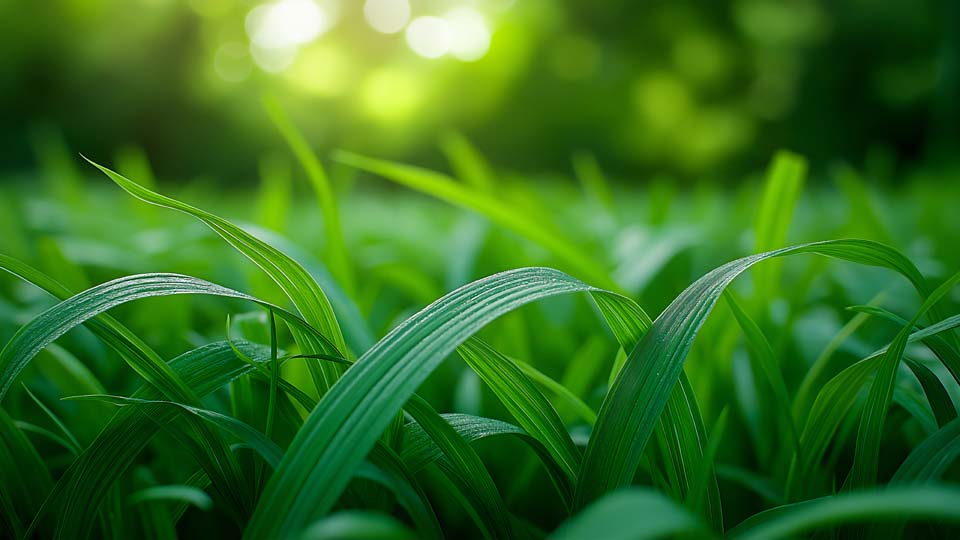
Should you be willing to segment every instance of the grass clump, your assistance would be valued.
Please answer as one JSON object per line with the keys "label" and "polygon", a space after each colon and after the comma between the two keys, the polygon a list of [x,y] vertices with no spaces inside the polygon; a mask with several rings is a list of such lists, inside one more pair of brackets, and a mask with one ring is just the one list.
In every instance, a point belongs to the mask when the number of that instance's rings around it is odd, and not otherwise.
{"label": "grass clump", "polygon": [[[153,259],[178,272],[132,272],[76,293],[24,257],[0,256],[0,268],[53,297],[53,302],[6,282],[2,328],[11,332],[0,354],[0,512],[4,534],[13,538],[223,535],[250,538],[791,538],[810,533],[905,536],[956,532],[960,517],[960,489],[954,460],[960,452],[956,397],[960,391],[960,350],[958,346],[955,260],[919,261],[873,239],[813,240],[824,222],[796,231],[812,211],[800,196],[807,168],[802,158],[785,152],[774,158],[752,223],[756,254],[734,257],[694,241],[657,259],[654,241],[630,240],[681,229],[664,208],[649,228],[637,229],[590,155],[578,155],[574,165],[592,202],[576,211],[605,217],[592,239],[566,232],[561,208],[550,224],[535,218],[542,210],[509,188],[464,137],[449,133],[442,144],[460,178],[340,151],[335,159],[472,212],[468,217],[420,199],[396,199],[398,211],[432,209],[408,237],[374,215],[363,226],[387,237],[390,245],[348,234],[363,217],[343,212],[320,162],[276,103],[268,107],[316,190],[325,233],[312,238],[282,229],[298,216],[267,216],[273,232],[235,223],[94,165],[136,199],[185,214],[220,238],[171,223],[153,231]],[[82,235],[97,195],[74,209],[67,198],[50,197],[81,226],[51,235],[62,262],[95,278],[138,264],[111,254],[94,262],[75,245]],[[643,259],[645,248],[657,262],[643,288],[618,282],[612,269]],[[197,296],[187,332],[156,306],[184,295]],[[426,255],[450,223],[458,245],[433,268]],[[296,210],[286,185],[260,207]],[[857,199],[840,207],[864,208],[863,189],[851,190],[847,171],[845,189]],[[148,345],[145,328],[181,339]],[[207,245],[207,260],[189,254],[192,240]],[[362,204],[372,196],[358,190],[341,204]],[[450,291],[424,306],[419,299],[433,289]],[[252,283],[270,299],[239,292]],[[701,235],[723,234],[701,222]],[[736,279],[756,265],[752,282]],[[951,231],[927,231],[945,242]],[[248,271],[233,254],[255,263]],[[850,223],[833,227],[839,238]],[[687,200],[673,192],[661,200]]]}

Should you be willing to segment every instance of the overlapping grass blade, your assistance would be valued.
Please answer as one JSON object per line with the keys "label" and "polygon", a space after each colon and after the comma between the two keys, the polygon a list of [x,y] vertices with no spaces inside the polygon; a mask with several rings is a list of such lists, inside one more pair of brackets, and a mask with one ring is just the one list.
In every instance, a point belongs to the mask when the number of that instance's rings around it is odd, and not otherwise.
{"label": "overlapping grass blade", "polygon": [[558,414],[551,404],[516,363],[477,338],[471,338],[458,348],[459,355],[480,377],[486,383],[515,419],[519,425],[545,445],[553,458],[564,471],[572,485],[579,467],[580,454]]}
{"label": "overlapping grass blade", "polygon": [[424,400],[414,394],[404,408],[443,453],[442,470],[455,485],[459,486],[471,507],[469,513],[475,517],[476,523],[486,538],[495,538],[508,539],[517,537],[504,501],[485,466],[471,446]]}
{"label": "overlapping grass blade", "polygon": [[[787,483],[787,499],[794,501],[803,498],[810,487],[810,476],[814,466],[819,462],[830,440],[843,421],[856,399],[880,365],[878,361],[890,348],[884,347],[843,370],[829,381],[818,394],[801,435],[802,459],[796,461],[792,464]],[[909,335],[908,342],[926,341],[931,337],[960,325],[960,316],[955,316],[917,331]]]}
{"label": "overlapping grass blade", "polygon": [[698,331],[724,289],[737,276],[756,263],[771,258],[801,253],[815,253],[866,264],[890,268],[904,275],[923,293],[926,288],[922,275],[908,259],[892,248],[873,242],[861,240],[834,240],[794,246],[746,257],[726,264],[710,272],[685,290],[657,319],[631,354],[602,404],[597,423],[585,454],[575,503],[581,508],[604,493],[630,482],[658,419],[681,373],[686,356]]}
{"label": "overlapping grass blade", "polygon": [[469,284],[445,296],[401,324],[360,358],[321,402],[304,424],[267,487],[252,521],[244,534],[251,538],[264,537],[288,538],[294,536],[313,519],[329,510],[337,499],[365,452],[369,450],[395,414],[429,374],[456,348],[494,318],[535,300],[567,293],[589,291],[593,288],[558,271],[541,268],[529,268],[498,274]]}
{"label": "overlapping grass blade", "polygon": [[162,407],[172,407],[181,412],[186,412],[210,423],[233,435],[248,447],[256,451],[270,467],[275,468],[280,462],[283,452],[275,443],[251,426],[238,419],[212,410],[189,406],[181,403],[163,400],[151,400],[124,396],[104,395],[72,396],[65,399],[96,401],[113,404],[119,406],[141,406],[154,405]]}
{"label": "overlapping grass blade", "polygon": [[[211,213],[151,191],[124,177],[91,161],[90,162],[131,195],[151,204],[179,211],[195,217],[213,230],[238,251],[257,265],[274,280],[300,312],[304,319],[332,342],[333,348],[316,339],[315,335],[298,328],[290,328],[303,353],[337,353],[346,349],[342,334],[331,306],[322,289],[302,266],[275,248],[263,242],[229,222]],[[338,366],[310,362],[311,374],[321,396],[335,381],[343,369]]]}
{"label": "overlapping grass blade", "polygon": [[41,506],[45,496],[53,484],[50,473],[34,446],[5,411],[0,407],[0,487],[0,522],[5,530],[18,537],[22,536],[29,522]]}
{"label": "overlapping grass blade", "polygon": [[895,381],[898,368],[913,329],[922,317],[960,282],[959,271],[928,296],[914,317],[902,328],[879,361],[877,373],[871,385],[857,434],[855,455],[852,470],[844,486],[851,489],[866,487],[875,483],[879,461],[879,455],[884,423],[893,395]]}
{"label": "overlapping grass blade", "polygon": [[[538,456],[562,497],[570,498],[572,486],[567,480],[564,472],[552,457],[543,443],[515,425],[498,420],[463,414],[441,414],[440,416],[454,429],[463,440],[469,443],[490,437],[509,436],[516,437],[525,442]],[[417,423],[409,423],[404,428],[401,456],[411,471],[418,472],[428,465],[442,459],[443,455],[441,450]]]}
{"label": "overlapping grass blade", "polygon": [[[41,349],[71,329],[121,304],[143,298],[181,294],[202,294],[229,297],[252,301],[273,310],[285,321],[305,334],[309,333],[320,343],[324,337],[312,332],[311,327],[296,315],[239,292],[196,278],[175,274],[144,274],[120,278],[94,287],[67,299],[43,312],[18,331],[0,352],[0,400],[4,396],[20,372]],[[164,362],[155,359],[142,363],[130,363],[135,370],[173,399],[194,403],[197,399]],[[327,348],[333,349],[332,343],[326,342]],[[129,349],[132,345],[124,344],[123,349]],[[146,355],[140,354],[135,357],[139,359]],[[119,331],[123,333],[130,336],[129,331]]]}
{"label": "overlapping grass blade", "polygon": [[[60,478],[45,502],[45,512],[53,512],[57,515],[55,537],[84,536],[91,528],[108,490],[118,477],[128,469],[138,455],[165,423],[176,417],[175,411],[168,407],[146,406],[141,409],[131,407],[120,409]],[[270,353],[268,348],[238,341],[233,343],[217,342],[188,352],[172,360],[169,365],[198,396],[204,396],[233,380],[253,370],[253,366],[237,358],[234,348],[241,350],[245,356],[255,362],[263,364],[269,361]],[[163,395],[154,387],[145,385],[133,394],[134,399],[162,399]],[[47,520],[43,512],[37,518],[42,522]]]}
{"label": "overlapping grass blade", "polygon": [[[457,183],[445,175],[419,168],[361,156],[347,152],[338,152],[337,159],[352,166],[383,176],[389,179],[454,204],[480,213],[496,223],[517,233],[541,245],[567,264],[575,273],[604,288],[616,291],[621,290],[604,268],[593,261],[587,260],[577,248],[555,233],[539,223],[508,207],[493,197]],[[610,317],[611,312],[605,312],[605,317],[620,342],[629,342],[631,349],[636,340],[625,337],[631,333],[637,340],[651,321],[638,306],[629,313],[612,311],[627,320],[619,321],[617,316]],[[690,419],[699,418],[699,411],[688,410],[680,419],[673,417],[665,419],[666,425],[672,425],[678,420],[686,422],[680,430],[693,433],[698,430],[697,439],[704,440],[702,430]],[[681,459],[688,451],[701,452],[703,447],[673,447],[670,455]],[[715,522],[719,522],[719,500],[713,489],[710,504]],[[598,304],[615,297],[611,295],[594,295]],[[693,403],[692,394],[683,399],[677,399],[676,405]],[[611,301],[620,309],[629,304],[616,300]],[[686,465],[673,463],[680,470]],[[673,415],[673,408],[667,414]],[[687,456],[688,463],[692,456]]]}
{"label": "overlapping grass blade", "polygon": [[417,533],[422,537],[433,539],[442,539],[444,535],[430,502],[413,473],[407,466],[402,458],[389,448],[381,444],[377,444],[367,457],[369,466],[358,469],[357,475],[382,484],[388,487],[396,495],[398,502],[407,512],[417,529]]}

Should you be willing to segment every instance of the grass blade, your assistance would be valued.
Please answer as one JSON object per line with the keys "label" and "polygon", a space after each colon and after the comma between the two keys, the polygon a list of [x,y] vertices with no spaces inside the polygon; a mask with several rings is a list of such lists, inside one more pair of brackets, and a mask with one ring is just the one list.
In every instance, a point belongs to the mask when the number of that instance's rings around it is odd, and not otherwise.
{"label": "grass blade", "polygon": [[551,404],[516,363],[477,338],[471,338],[458,348],[459,355],[480,377],[491,389],[523,429],[542,442],[565,473],[572,485],[579,468],[580,454],[565,428],[561,419]]}
{"label": "grass blade", "polygon": [[603,494],[630,482],[639,463],[644,449],[668,400],[669,395],[681,374],[686,356],[698,331],[726,286],[735,278],[750,267],[763,260],[799,253],[816,253],[860,263],[886,267],[901,273],[919,288],[926,289],[923,277],[912,263],[896,250],[878,243],[861,240],[834,240],[790,247],[746,257],[726,264],[710,272],[685,290],[659,317],[633,350],[602,405],[594,432],[586,451],[577,490],[576,506],[582,507]]}
{"label": "grass blade", "polygon": [[[273,247],[263,242],[231,223],[213,214],[151,191],[108,169],[90,161],[96,167],[122,188],[133,196],[151,204],[183,212],[201,221],[270,276],[291,300],[305,320],[327,337],[338,351],[346,351],[344,340],[331,306],[324,293],[312,276],[298,263]],[[341,372],[339,366],[310,363],[314,383],[321,395],[335,382]],[[317,341],[313,335],[292,327],[294,338],[304,353],[331,353],[330,348]]]}
{"label": "grass blade", "polygon": [[555,270],[539,268],[529,268],[497,274],[467,285],[445,296],[401,324],[360,358],[322,400],[301,429],[267,487],[252,521],[245,532],[247,538],[269,537],[286,538],[294,536],[313,519],[329,510],[338,498],[356,467],[413,392],[447,355],[493,319],[522,305],[542,298],[592,289],[588,286]]}
{"label": "grass blade", "polygon": [[704,526],[684,508],[661,494],[648,489],[630,488],[611,493],[586,508],[548,536],[550,540],[641,540],[668,537],[698,537],[705,531]]}
{"label": "grass blade", "polygon": [[317,198],[318,205],[323,217],[326,236],[326,254],[332,272],[337,280],[348,293],[355,291],[355,281],[352,268],[345,244],[334,192],[322,165],[302,134],[296,127],[277,99],[267,94],[263,100],[264,106],[271,119],[307,174]]}
{"label": "grass blade", "polygon": [[495,223],[520,235],[542,246],[553,254],[579,276],[603,288],[618,291],[619,287],[602,267],[586,256],[576,247],[537,221],[525,217],[522,213],[515,211],[490,195],[459,183],[447,176],[436,172],[407,165],[367,157],[339,150],[335,156],[338,161],[365,171],[380,175],[395,182],[483,215]]}
{"label": "grass blade", "polygon": [[960,488],[928,485],[911,487],[892,487],[882,491],[856,491],[775,508],[753,516],[730,532],[730,537],[737,540],[773,540],[781,538],[792,538],[800,534],[830,526],[869,521],[897,521],[907,518],[915,520],[926,519],[956,523],[960,522],[960,513],[956,512],[960,504]]}

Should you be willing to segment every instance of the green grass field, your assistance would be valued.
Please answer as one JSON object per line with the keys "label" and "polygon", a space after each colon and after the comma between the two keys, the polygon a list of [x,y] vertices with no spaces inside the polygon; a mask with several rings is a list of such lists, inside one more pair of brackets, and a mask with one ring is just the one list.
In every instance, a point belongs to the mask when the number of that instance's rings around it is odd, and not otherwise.
{"label": "green grass field", "polygon": [[141,153],[89,157],[97,166],[54,144],[36,175],[11,180],[0,188],[0,339],[0,537],[335,539],[479,538],[628,539],[661,538],[951,538],[960,533],[960,419],[960,294],[960,215],[957,170],[917,169],[899,183],[876,184],[854,168],[830,168],[784,151],[733,190],[708,182],[683,188],[664,182],[637,187],[609,181],[591,155],[576,155],[568,179],[538,180],[493,168],[467,140],[453,135],[441,145],[449,166],[439,172],[344,152],[317,157],[278,106],[271,112],[293,154],[262,162],[259,188],[204,190],[202,183],[158,184]]}

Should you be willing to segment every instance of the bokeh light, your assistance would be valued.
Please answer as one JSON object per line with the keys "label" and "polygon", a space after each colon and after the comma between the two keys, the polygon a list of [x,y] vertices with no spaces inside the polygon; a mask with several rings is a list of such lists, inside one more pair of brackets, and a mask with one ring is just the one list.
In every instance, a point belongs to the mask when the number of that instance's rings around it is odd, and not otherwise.
{"label": "bokeh light", "polygon": [[258,6],[251,11],[246,19],[246,29],[253,43],[265,49],[282,49],[310,42],[331,26],[332,16],[313,0],[280,0]]}
{"label": "bokeh light", "polygon": [[408,0],[367,0],[364,6],[364,16],[369,25],[375,30],[382,33],[389,34],[400,32],[406,25],[409,20],[411,12]]}
{"label": "bokeh light", "polygon": [[453,41],[452,31],[449,23],[446,19],[434,16],[422,16],[413,20],[407,28],[406,33],[406,40],[411,49],[417,54],[426,58],[438,58],[450,52]]}
{"label": "bokeh light", "polygon": [[453,56],[464,61],[476,61],[483,57],[490,47],[491,33],[483,16],[475,10],[469,7],[458,7],[447,13],[444,17],[449,25],[450,43],[450,51]]}

